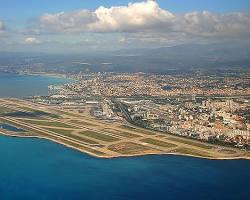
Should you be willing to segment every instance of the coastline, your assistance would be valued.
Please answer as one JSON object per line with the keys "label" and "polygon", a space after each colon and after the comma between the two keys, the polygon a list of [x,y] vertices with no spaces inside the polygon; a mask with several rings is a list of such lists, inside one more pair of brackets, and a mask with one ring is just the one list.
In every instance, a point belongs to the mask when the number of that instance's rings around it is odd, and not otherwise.
{"label": "coastline", "polygon": [[48,73],[35,73],[29,72],[25,73],[27,72],[23,72],[13,71],[14,72],[10,71],[0,71],[1,72],[8,74],[14,74],[21,75],[36,76],[48,77],[59,78],[66,78],[68,77],[64,74]]}
{"label": "coastline", "polygon": [[24,75],[35,76],[48,77],[57,78],[61,78],[65,79],[68,77],[65,75],[60,74],[56,74],[42,73],[19,73],[17,74]]}
{"label": "coastline", "polygon": [[67,79],[71,81],[77,81],[77,80],[71,77],[66,77],[68,76],[64,74],[48,73],[19,73],[17,74],[24,75],[33,76],[48,77],[62,79]]}
{"label": "coastline", "polygon": [[145,153],[128,155],[124,154],[125,155],[122,154],[117,156],[111,155],[103,156],[99,155],[86,151],[83,150],[79,148],[75,147],[72,146],[59,141],[51,139],[46,137],[38,136],[25,136],[14,134],[8,134],[1,132],[0,131],[0,135],[8,137],[23,138],[37,139],[41,139],[56,143],[56,144],[63,145],[64,147],[72,149],[81,153],[88,154],[86,155],[92,156],[96,158],[105,159],[126,158],[132,157],[131,158],[135,157],[139,157],[153,155],[170,155],[188,157],[197,158],[209,160],[250,160],[250,157],[217,157],[210,157],[194,155],[190,154],[176,153]]}

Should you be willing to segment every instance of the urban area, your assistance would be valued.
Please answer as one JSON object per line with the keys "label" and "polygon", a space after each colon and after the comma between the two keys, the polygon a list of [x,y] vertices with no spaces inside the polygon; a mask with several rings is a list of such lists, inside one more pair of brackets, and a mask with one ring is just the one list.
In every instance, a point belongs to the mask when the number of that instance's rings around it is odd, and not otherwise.
{"label": "urban area", "polygon": [[49,85],[49,96],[34,96],[31,100],[36,103],[60,105],[79,106],[88,104],[92,106],[91,114],[100,120],[117,121],[121,121],[125,120],[134,125],[161,132],[195,139],[211,143],[237,147],[243,149],[250,149],[249,141],[250,137],[250,73],[230,72],[217,74],[196,72],[191,74],[182,74],[160,75],[141,73],[89,73],[73,75],[68,76],[74,80],[70,83],[62,85]]}

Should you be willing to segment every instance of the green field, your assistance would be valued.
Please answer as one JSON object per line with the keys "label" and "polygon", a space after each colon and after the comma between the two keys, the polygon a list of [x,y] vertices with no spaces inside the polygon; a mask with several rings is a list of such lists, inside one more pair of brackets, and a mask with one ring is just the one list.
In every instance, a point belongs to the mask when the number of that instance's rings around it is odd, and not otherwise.
{"label": "green field", "polygon": [[0,106],[0,114],[4,114],[7,113],[15,111],[11,109],[6,107]]}
{"label": "green field", "polygon": [[66,136],[67,136],[73,139],[78,140],[81,142],[87,143],[90,144],[99,144],[99,143],[94,141],[87,138],[82,137],[78,135],[72,134],[72,132],[73,130],[56,129],[53,128],[45,128],[45,129],[61,135]]}
{"label": "green field", "polygon": [[73,120],[68,121],[70,122],[78,125],[87,126],[98,126],[96,124],[90,123],[85,121]]}
{"label": "green field", "polygon": [[204,144],[206,143],[201,143],[193,141],[186,139],[176,138],[168,137],[170,138],[166,138],[169,140],[181,143],[186,144],[197,147],[205,149],[211,149],[214,147],[212,146]]}
{"label": "green field", "polygon": [[118,130],[110,129],[104,129],[104,131],[106,131],[116,135],[122,136],[128,138],[132,138],[141,137],[141,136],[128,132]]}
{"label": "green field", "polygon": [[79,115],[74,113],[64,111],[60,110],[55,110],[56,112],[62,114],[74,117],[79,117]]}
{"label": "green field", "polygon": [[121,142],[121,143],[110,145],[108,148],[109,150],[123,154],[134,154],[148,152],[146,151],[152,150],[152,148],[131,142]]}
{"label": "green field", "polygon": [[182,147],[177,149],[176,148],[176,153],[186,154],[190,155],[199,156],[203,157],[203,156],[207,157],[211,157],[211,155],[209,155],[209,153],[193,149],[184,147]]}
{"label": "green field", "polygon": [[101,141],[110,142],[114,142],[120,140],[111,136],[100,133],[99,133],[92,131],[84,131],[79,133],[85,136],[93,138]]}
{"label": "green field", "polygon": [[17,107],[28,112],[34,116],[34,117],[38,116],[36,117],[48,117],[53,118],[57,118],[61,117],[59,115],[47,112],[35,109],[29,107],[25,107],[21,106],[22,107]]}
{"label": "green field", "polygon": [[145,130],[141,129],[137,129],[137,128],[125,125],[121,125],[120,127],[124,129],[139,133],[149,135],[155,135],[155,133]]}
{"label": "green field", "polygon": [[23,110],[24,110],[31,112],[35,112],[39,110],[37,110],[29,107],[19,106],[17,107]]}
{"label": "green field", "polygon": [[65,135],[66,136],[71,134],[73,130],[74,131],[75,130],[66,129],[52,128],[47,128],[43,127],[43,129],[51,131],[55,133],[57,133],[61,135]]}
{"label": "green field", "polygon": [[226,154],[232,154],[236,153],[236,151],[229,149],[222,149],[218,151],[218,152]]}
{"label": "green field", "polygon": [[140,140],[141,141],[145,143],[146,143],[162,147],[173,148],[173,147],[177,147],[177,145],[170,143],[154,139],[148,138]]}
{"label": "green field", "polygon": [[26,123],[37,125],[42,126],[49,126],[54,127],[69,128],[77,128],[70,125],[65,124],[60,122],[52,121],[48,121],[32,120],[21,120],[24,121]]}

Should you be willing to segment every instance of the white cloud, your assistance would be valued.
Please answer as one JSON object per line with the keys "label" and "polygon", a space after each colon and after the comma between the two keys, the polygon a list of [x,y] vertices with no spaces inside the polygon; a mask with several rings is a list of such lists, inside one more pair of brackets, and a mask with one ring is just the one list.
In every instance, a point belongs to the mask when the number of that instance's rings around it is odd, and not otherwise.
{"label": "white cloud", "polygon": [[181,16],[177,16],[174,25],[172,29],[189,35],[198,36],[208,37],[219,36],[237,36],[237,37],[250,35],[250,15],[246,13],[239,13],[223,14],[225,15],[220,14],[216,14],[206,11],[202,12],[195,12],[187,13]]}
{"label": "white cloud", "polygon": [[154,37],[160,35],[168,39],[175,38],[208,37],[249,37],[250,33],[250,14],[245,13],[215,14],[207,11],[199,12],[191,12],[180,15],[172,13],[170,11],[160,8],[156,1],[150,0],[136,3],[130,3],[126,6],[104,8],[106,7],[100,7],[93,11],[89,10],[81,10],[70,12],[62,12],[54,14],[44,14],[39,19],[38,27],[34,27],[36,31],[45,32],[72,33],[97,32],[103,32],[112,33],[119,32],[150,34]]}
{"label": "white cloud", "polygon": [[96,21],[96,19],[94,15],[91,11],[85,10],[78,10],[80,11],[75,11],[67,13],[63,12],[62,12],[55,14],[45,14],[39,18],[40,29],[43,29],[55,32],[77,32],[89,30],[86,28],[92,23]]}
{"label": "white cloud", "polygon": [[168,23],[172,21],[174,17],[174,15],[168,11],[161,9],[155,1],[144,1],[146,2],[134,3],[129,3],[128,6],[116,7],[107,8],[103,7],[99,7],[94,13],[98,20],[94,23],[89,25],[90,31],[111,32],[132,32],[137,31],[143,29],[151,29],[163,23]]}
{"label": "white cloud", "polygon": [[144,29],[151,29],[163,23],[166,24],[170,22],[174,17],[174,15],[168,11],[161,9],[155,1],[151,0],[137,3],[129,3],[128,6],[124,6],[107,8],[101,6],[94,11],[86,10],[82,10],[65,13],[66,12],[62,12],[54,14],[45,14],[39,18],[39,27],[42,31],[46,30],[54,32],[70,32],[68,33],[77,32],[133,32]]}
{"label": "white cloud", "polygon": [[29,45],[40,44],[41,43],[37,38],[33,37],[27,37],[26,39],[25,37],[24,43]]}

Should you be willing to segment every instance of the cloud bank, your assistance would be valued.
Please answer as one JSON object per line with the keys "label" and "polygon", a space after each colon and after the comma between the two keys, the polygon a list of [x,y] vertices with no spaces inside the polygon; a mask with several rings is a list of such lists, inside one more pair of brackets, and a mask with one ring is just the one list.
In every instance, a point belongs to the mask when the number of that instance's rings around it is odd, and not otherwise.
{"label": "cloud bank", "polygon": [[0,31],[1,31],[5,30],[5,26],[3,22],[1,20],[0,23]]}
{"label": "cloud bank", "polygon": [[0,37],[5,35],[6,29],[4,22],[0,21]]}
{"label": "cloud bank", "polygon": [[48,52],[59,51],[80,52],[84,51],[109,50],[128,48],[126,49],[141,48],[152,48],[162,46],[170,46],[188,43],[214,43],[221,42],[230,43],[234,41],[242,44],[250,42],[250,13],[245,12],[221,13],[215,13],[207,11],[198,12],[198,11],[177,14],[163,8],[154,0],[140,1],[142,2],[130,3],[125,6],[99,7],[94,10],[84,9],[67,12],[51,13],[46,13],[31,19],[27,19],[27,23],[17,27],[11,25],[11,20],[7,25],[0,18],[0,49],[11,50],[19,48],[22,50],[24,46],[29,49]]}
{"label": "cloud bank", "polygon": [[52,14],[45,14],[39,17],[35,31],[39,30],[40,33],[84,33],[88,32],[107,33],[138,33],[156,35],[164,35],[164,37],[244,37],[249,37],[250,33],[250,14],[241,12],[226,14],[217,14],[206,11],[200,12],[192,12],[181,14],[174,14],[167,10],[161,8],[156,1],[150,0],[136,3],[130,3],[126,6],[112,7],[108,8],[100,7],[93,11],[84,9],[70,12],[63,12]]}

